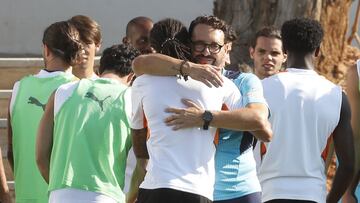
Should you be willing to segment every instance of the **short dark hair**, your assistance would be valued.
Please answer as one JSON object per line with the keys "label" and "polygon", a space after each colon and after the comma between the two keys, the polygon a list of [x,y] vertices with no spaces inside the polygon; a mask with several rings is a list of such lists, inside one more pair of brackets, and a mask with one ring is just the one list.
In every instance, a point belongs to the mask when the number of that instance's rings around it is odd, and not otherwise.
{"label": "short dark hair", "polygon": [[90,44],[95,43],[93,44],[98,45],[100,44],[102,40],[101,31],[99,24],[88,16],[80,15],[76,15],[69,19],[68,21],[74,25],[79,31],[81,40],[86,44]]}
{"label": "short dark hair", "polygon": [[189,34],[185,25],[179,21],[171,18],[167,18],[156,23],[155,23],[150,33],[150,43],[152,47],[156,50],[156,52],[160,53],[176,58],[185,60],[189,60],[191,55],[190,56],[189,39]]}
{"label": "short dark hair", "polygon": [[140,55],[140,52],[136,49],[131,46],[132,45],[122,44],[117,44],[119,45],[114,45],[104,50],[102,55],[100,61],[99,73],[101,74],[108,70],[114,72],[121,77],[122,77],[129,75],[132,71],[132,67],[131,69],[132,62],[136,57]]}
{"label": "short dark hair", "polygon": [[259,37],[274,38],[281,40],[282,40],[281,34],[280,30],[273,26],[266,26],[257,31],[254,37],[251,41],[251,47],[255,48],[256,46],[257,40]]}
{"label": "short dark hair", "polygon": [[140,17],[136,17],[130,20],[127,25],[126,28],[126,36],[129,36],[130,34],[130,27],[140,25],[140,24],[145,22],[149,22],[153,23],[152,19],[149,18],[144,16],[138,16]]}
{"label": "short dark hair", "polygon": [[83,45],[81,42],[79,33],[77,29],[70,23],[66,21],[59,21],[61,22],[56,22],[47,27],[44,31],[42,41],[54,55],[62,60],[69,65],[75,65],[78,59],[80,59],[81,50],[83,49]]}
{"label": "short dark hair", "polygon": [[320,44],[323,38],[324,33],[323,29],[321,25],[318,21],[312,19],[304,18],[297,18],[287,21],[282,25],[281,32],[284,50],[297,53],[307,53],[315,51],[316,48],[320,47]]}
{"label": "short dark hair", "polygon": [[205,15],[201,16],[200,16],[193,20],[190,25],[189,30],[190,35],[192,36],[194,29],[198,24],[204,24],[210,26],[215,29],[218,29],[223,31],[225,36],[225,39],[224,39],[226,43],[235,41],[237,37],[235,32],[231,26],[227,24],[224,20],[222,20],[215,16],[209,15],[211,16]]}

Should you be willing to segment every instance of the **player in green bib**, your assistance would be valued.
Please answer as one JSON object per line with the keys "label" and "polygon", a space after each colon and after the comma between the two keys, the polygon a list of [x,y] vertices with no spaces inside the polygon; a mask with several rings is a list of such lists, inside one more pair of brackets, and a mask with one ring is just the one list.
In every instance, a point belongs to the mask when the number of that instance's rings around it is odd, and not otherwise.
{"label": "player in green bib", "polygon": [[[49,182],[50,203],[65,202],[69,203],[76,202],[125,202],[125,196],[122,190],[124,183],[126,160],[128,151],[131,146],[130,131],[126,109],[126,93],[132,77],[131,70],[131,61],[140,53],[133,48],[123,45],[118,45],[105,50],[101,62],[100,72],[103,78],[93,79],[84,79],[80,81],[62,85],[50,98],[40,125],[37,140],[37,147],[36,154],[38,166],[44,179]],[[108,52],[117,52],[109,56],[117,58],[118,66],[110,67],[103,63]]]}
{"label": "player in green bib", "polygon": [[16,202],[37,203],[48,202],[47,190],[48,186],[40,174],[35,161],[35,143],[38,126],[45,109],[45,106],[52,92],[57,89],[60,85],[76,80],[76,77],[71,74],[71,65],[74,65],[80,58],[81,51],[83,47],[79,40],[79,32],[73,25],[62,20],[51,25],[44,31],[43,38],[43,54],[45,66],[38,74],[24,77],[19,81],[15,83],[9,107],[8,118],[10,122],[8,134],[9,139],[8,154],[9,161],[14,173]]}

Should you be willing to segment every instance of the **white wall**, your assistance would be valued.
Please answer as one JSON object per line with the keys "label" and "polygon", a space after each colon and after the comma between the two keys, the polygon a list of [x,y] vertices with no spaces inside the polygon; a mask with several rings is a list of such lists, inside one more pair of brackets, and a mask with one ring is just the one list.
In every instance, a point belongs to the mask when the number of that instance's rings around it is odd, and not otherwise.
{"label": "white wall", "polygon": [[192,19],[199,15],[212,13],[213,4],[213,0],[0,0],[0,56],[13,55],[41,55],[41,42],[43,31],[47,26],[56,21],[66,20],[72,16],[79,14],[87,15],[91,17],[101,25],[103,37],[103,48],[116,43],[120,43],[122,38],[125,34],[125,28],[128,21],[137,16],[147,16],[156,21],[169,17],[178,19],[188,26]]}
{"label": "white wall", "polygon": [[[188,26],[192,19],[199,15],[212,13],[213,5],[213,0],[0,0],[0,56],[10,56],[41,55],[41,40],[44,29],[53,22],[67,19],[78,14],[88,15],[94,19],[101,25],[103,37],[103,48],[116,43],[120,43],[122,38],[125,34],[125,27],[128,21],[133,18],[141,15],[150,17],[155,21],[168,17],[172,17],[180,20]],[[352,5],[352,11],[350,15],[353,20],[357,3],[355,0]]]}

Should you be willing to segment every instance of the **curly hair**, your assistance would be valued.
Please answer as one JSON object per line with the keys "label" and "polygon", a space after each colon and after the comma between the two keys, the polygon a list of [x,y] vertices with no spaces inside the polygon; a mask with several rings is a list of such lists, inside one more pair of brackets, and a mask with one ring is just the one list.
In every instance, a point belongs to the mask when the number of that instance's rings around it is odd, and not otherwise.
{"label": "curly hair", "polygon": [[69,65],[75,65],[81,57],[81,52],[83,48],[83,45],[80,40],[80,34],[74,25],[66,21],[59,21],[61,22],[56,22],[47,27],[44,31],[42,41],[56,57],[58,57],[62,60]]}
{"label": "curly hair", "polygon": [[321,25],[318,21],[310,19],[304,18],[296,18],[291,20],[287,21],[282,25],[281,32],[284,50],[297,53],[309,53],[315,51],[319,47],[321,42],[323,38],[324,33],[323,29]]}
{"label": "curly hair", "polygon": [[186,60],[190,60],[189,36],[186,26],[184,24],[177,20],[169,18],[160,21],[154,24],[150,34],[150,43],[152,47],[156,50],[156,52],[180,59]]}
{"label": "curly hair", "polygon": [[102,55],[100,61],[99,73],[101,74],[108,70],[114,72],[121,77],[122,77],[129,75],[132,71],[132,67],[131,69],[132,62],[136,57],[140,55],[140,52],[136,49],[131,46],[132,45],[121,44],[117,44],[119,45],[114,45],[104,50]]}
{"label": "curly hair", "polygon": [[218,17],[214,16],[202,15],[204,16],[200,16],[193,20],[190,25],[189,30],[190,35],[192,36],[194,29],[198,24],[203,24],[208,25],[215,29],[218,29],[223,31],[225,36],[225,42],[231,42],[235,41],[237,37],[235,32],[231,26],[227,24],[224,20],[219,19]]}

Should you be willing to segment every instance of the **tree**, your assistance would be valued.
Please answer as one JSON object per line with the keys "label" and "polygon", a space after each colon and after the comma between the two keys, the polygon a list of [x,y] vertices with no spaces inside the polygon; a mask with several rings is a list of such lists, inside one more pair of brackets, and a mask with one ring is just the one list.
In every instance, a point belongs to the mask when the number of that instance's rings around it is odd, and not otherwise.
{"label": "tree", "polygon": [[325,33],[324,39],[321,48],[321,53],[318,59],[316,68],[319,72],[332,81],[337,82],[342,80],[349,64],[354,63],[356,58],[360,58],[360,51],[348,45],[346,35],[348,27],[348,15],[352,0],[269,0],[265,1],[261,0],[215,0],[213,14],[231,24],[240,38],[234,43],[231,57],[233,65],[237,66],[245,64],[252,66],[252,62],[249,56],[249,43],[255,32],[264,26],[272,25],[276,27],[280,28],[284,21],[297,17],[306,17],[319,20],[323,26]]}

